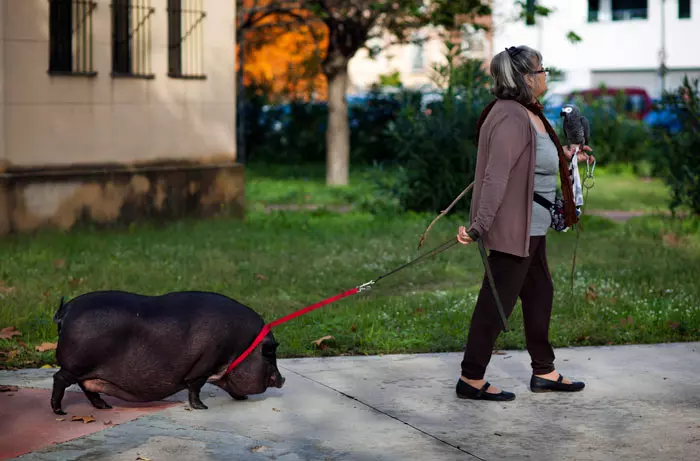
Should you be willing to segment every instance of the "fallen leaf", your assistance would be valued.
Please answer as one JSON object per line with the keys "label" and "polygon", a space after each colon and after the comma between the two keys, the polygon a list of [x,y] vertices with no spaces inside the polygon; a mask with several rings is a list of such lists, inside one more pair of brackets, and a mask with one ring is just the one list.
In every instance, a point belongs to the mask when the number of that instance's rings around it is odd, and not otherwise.
{"label": "fallen leaf", "polygon": [[94,417],[90,416],[73,416],[72,419],[72,421],[83,421],[84,423],[85,424],[96,421],[96,420]]}
{"label": "fallen leaf", "polygon": [[261,446],[256,446],[251,449],[251,452],[255,453],[264,451],[267,447],[260,445]]}
{"label": "fallen leaf", "polygon": [[505,355],[505,352],[503,351],[495,350],[494,352],[493,350],[493,355]]}
{"label": "fallen leaf", "polygon": [[64,268],[65,266],[65,260],[61,259],[59,259],[53,261],[53,266],[56,268]]}
{"label": "fallen leaf", "polygon": [[65,418],[61,418],[63,417],[59,418],[56,418],[56,421],[65,421]]}
{"label": "fallen leaf", "polygon": [[281,410],[277,408],[272,408],[272,410],[276,412],[280,412]]}
{"label": "fallen leaf", "polygon": [[184,409],[187,411],[192,411],[190,407],[189,406],[185,406]]}
{"label": "fallen leaf", "polygon": [[54,368],[51,365],[47,364],[44,365],[39,368],[43,369],[47,369]]}
{"label": "fallen leaf", "polygon": [[103,421],[105,422],[102,424],[107,425],[111,425],[113,424],[111,420],[107,421]]}
{"label": "fallen leaf", "polygon": [[325,336],[311,342],[314,343],[318,346],[321,346],[322,342],[325,341],[330,340],[335,338],[332,336]]}
{"label": "fallen leaf", "polygon": [[587,287],[586,292],[584,297],[585,301],[595,301],[597,298],[597,294],[595,285],[589,285],[591,286]]}
{"label": "fallen leaf", "polygon": [[261,274],[255,274],[255,277],[259,280],[266,280],[267,278],[267,277]]}
{"label": "fallen leaf", "polygon": [[83,278],[73,278],[69,280],[69,285],[73,287],[75,287],[79,285],[83,282]]}
{"label": "fallen leaf", "polygon": [[151,461],[150,458],[148,458],[142,455],[138,455],[136,459],[136,461]]}
{"label": "fallen leaf", "polygon": [[17,289],[15,287],[6,285],[4,281],[0,280],[0,294],[8,294],[13,292]]}
{"label": "fallen leaf", "polygon": [[679,329],[680,325],[680,322],[670,321],[668,321],[668,326],[672,329],[674,330]]}
{"label": "fallen leaf", "polygon": [[50,295],[51,294],[50,291],[42,291],[42,295],[44,298],[48,298]]}
{"label": "fallen leaf", "polygon": [[11,326],[12,327],[7,327],[0,330],[0,339],[10,339],[14,336],[20,336],[23,334],[22,333]]}
{"label": "fallen leaf", "polygon": [[354,332],[356,332],[357,328],[357,326],[356,325],[352,325],[351,327],[351,331]]}
{"label": "fallen leaf", "polygon": [[19,391],[19,388],[17,386],[5,385],[0,385],[0,392],[15,392]]}
{"label": "fallen leaf", "polygon": [[45,342],[40,345],[35,347],[35,351],[43,352],[47,351],[54,350],[56,349],[57,345],[56,343],[51,343]]}
{"label": "fallen leaf", "polygon": [[682,242],[680,238],[675,234],[671,232],[670,233],[664,234],[662,238],[664,244],[674,247],[680,246]]}
{"label": "fallen leaf", "polygon": [[582,335],[578,337],[577,340],[579,342],[585,341],[591,339],[589,338],[591,337]]}
{"label": "fallen leaf", "polygon": [[8,360],[11,360],[15,358],[19,353],[19,351],[17,350],[11,350],[8,354],[7,356]]}

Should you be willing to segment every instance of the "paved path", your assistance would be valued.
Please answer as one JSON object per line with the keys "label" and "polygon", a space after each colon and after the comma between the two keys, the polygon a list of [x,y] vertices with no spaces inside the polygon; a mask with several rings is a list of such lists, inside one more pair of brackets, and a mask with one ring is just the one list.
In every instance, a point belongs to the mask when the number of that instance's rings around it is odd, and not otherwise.
{"label": "paved path", "polygon": [[[185,392],[147,407],[131,405],[111,398],[114,410],[94,410],[80,393],[71,394],[63,408],[70,414],[61,422],[50,411],[48,398],[53,369],[0,372],[0,384],[21,386],[17,392],[0,394],[0,446],[32,452],[18,458],[22,460],[136,461],[139,456],[155,461],[176,460],[370,460],[697,460],[700,449],[700,343],[643,346],[569,348],[556,350],[558,368],[566,375],[587,382],[587,389],[577,394],[533,394],[526,389],[530,374],[528,354],[522,350],[493,356],[488,379],[517,394],[516,401],[503,403],[457,400],[454,393],[461,357],[460,353],[280,360],[281,369],[287,380],[284,389],[273,389],[243,402],[235,402],[221,391],[207,385],[202,397],[209,410],[187,410]],[[95,423],[70,422],[73,415],[96,417]]]}

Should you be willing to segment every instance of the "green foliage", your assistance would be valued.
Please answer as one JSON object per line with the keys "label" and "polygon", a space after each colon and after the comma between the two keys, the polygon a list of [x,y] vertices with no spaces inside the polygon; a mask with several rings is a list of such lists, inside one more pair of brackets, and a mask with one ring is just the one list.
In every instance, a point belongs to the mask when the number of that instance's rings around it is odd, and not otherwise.
{"label": "green foliage", "polygon": [[[578,98],[575,102],[589,120],[591,127],[591,137],[590,144],[594,151],[598,165],[625,164],[631,164],[636,173],[640,173],[644,162],[650,158],[652,141],[650,129],[641,121],[628,117],[625,105],[627,100],[621,91],[613,97],[602,97],[583,102]],[[562,142],[566,140],[560,123],[557,131]]]}
{"label": "green foliage", "polygon": [[660,108],[670,112],[676,118],[680,125],[680,130],[674,133],[670,133],[662,129],[655,130],[655,145],[657,154],[653,159],[656,172],[662,175],[670,188],[672,196],[670,206],[672,211],[681,206],[688,207],[694,214],[700,214],[700,147],[700,93],[698,89],[699,80],[695,79],[692,84],[686,76],[682,85],[675,92],[665,93],[660,104]]}
{"label": "green foliage", "polygon": [[[404,209],[435,212],[443,209],[473,180],[476,160],[475,131],[476,123],[480,114],[490,97],[486,85],[488,78],[483,70],[481,61],[459,60],[460,48],[449,45],[446,54],[446,65],[434,65],[435,81],[443,90],[443,99],[428,106],[428,110],[423,111],[413,107],[405,108],[390,129],[400,167],[398,181],[385,193],[396,196]],[[469,201],[466,197],[455,206],[456,212],[465,212],[469,207]]]}

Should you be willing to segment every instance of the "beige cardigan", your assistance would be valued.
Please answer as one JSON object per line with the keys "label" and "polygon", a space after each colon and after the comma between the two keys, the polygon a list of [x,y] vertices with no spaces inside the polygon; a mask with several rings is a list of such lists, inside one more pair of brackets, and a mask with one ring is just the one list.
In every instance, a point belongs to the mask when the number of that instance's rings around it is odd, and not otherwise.
{"label": "beige cardigan", "polygon": [[480,238],[487,248],[523,257],[529,256],[529,233],[533,202],[536,141],[536,132],[524,107],[515,101],[499,100],[485,119],[479,138],[474,186],[472,194],[469,232],[472,237]]}

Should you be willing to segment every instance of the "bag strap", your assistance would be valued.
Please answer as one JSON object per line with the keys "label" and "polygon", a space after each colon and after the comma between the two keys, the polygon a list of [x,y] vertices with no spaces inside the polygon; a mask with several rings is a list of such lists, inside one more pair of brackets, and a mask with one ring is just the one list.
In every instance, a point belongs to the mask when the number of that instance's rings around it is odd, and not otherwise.
{"label": "bag strap", "polygon": [[535,192],[534,195],[534,201],[544,207],[548,210],[553,206],[553,203],[549,201],[545,198],[539,194]]}

